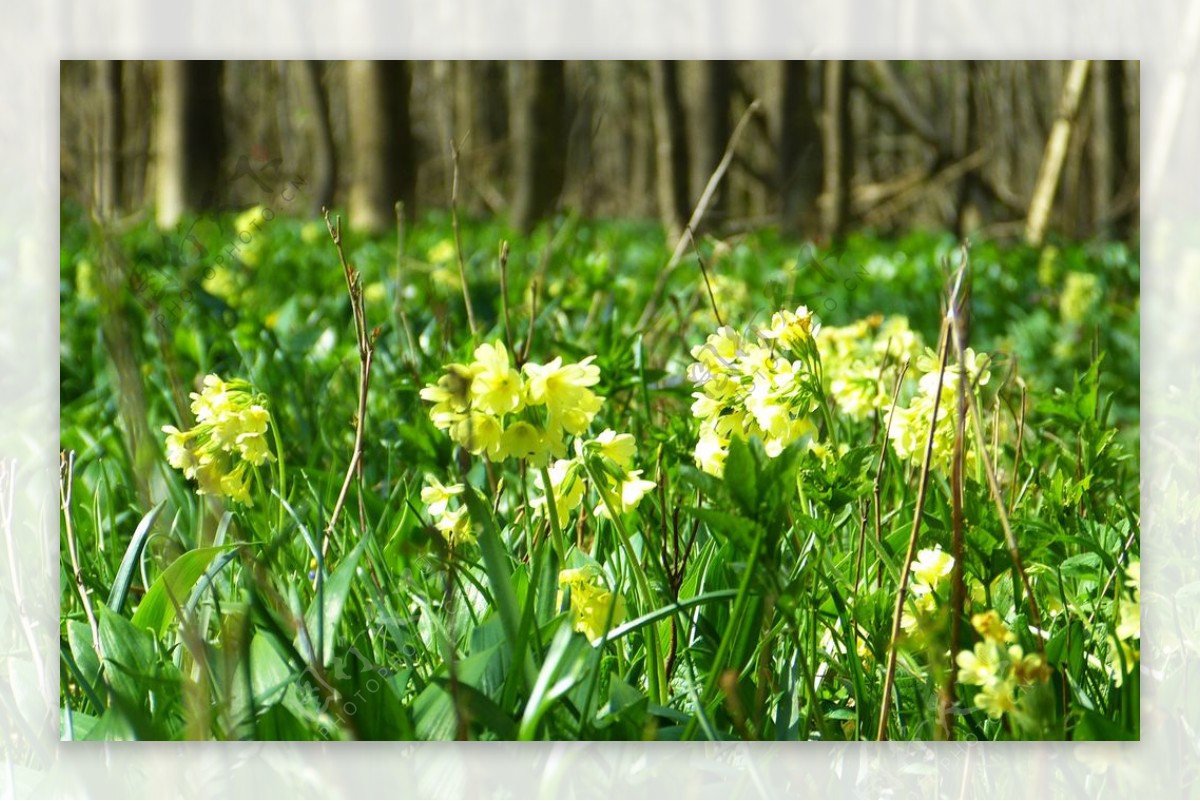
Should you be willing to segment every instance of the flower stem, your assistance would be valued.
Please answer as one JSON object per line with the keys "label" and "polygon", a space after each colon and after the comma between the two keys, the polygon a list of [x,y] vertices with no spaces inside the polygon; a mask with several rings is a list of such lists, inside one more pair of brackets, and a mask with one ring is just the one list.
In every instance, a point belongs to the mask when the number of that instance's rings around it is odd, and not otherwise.
{"label": "flower stem", "polygon": [[560,565],[566,565],[566,549],[565,542],[557,511],[557,501],[548,468],[544,465],[540,470],[544,488],[547,514],[550,521],[553,545],[557,553]]}
{"label": "flower stem", "polygon": [[[587,464],[586,468],[608,512],[623,548],[626,552],[630,568],[639,593],[643,613],[647,613],[656,608],[652,591],[622,518],[607,486],[592,465]],[[661,655],[661,650],[658,638],[657,625],[652,623],[648,627],[647,645],[649,650],[647,672],[650,694],[659,705],[666,705],[666,683],[665,668]]]}

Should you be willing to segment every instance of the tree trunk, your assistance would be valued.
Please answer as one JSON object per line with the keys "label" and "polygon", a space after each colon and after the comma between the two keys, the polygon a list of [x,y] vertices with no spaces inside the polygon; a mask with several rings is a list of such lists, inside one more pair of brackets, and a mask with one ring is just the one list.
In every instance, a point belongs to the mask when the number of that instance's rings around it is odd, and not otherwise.
{"label": "tree trunk", "polygon": [[[956,96],[962,107],[960,122],[961,128],[954,133],[954,159],[958,162],[968,157],[979,148],[979,130],[976,90],[979,77],[978,64],[973,61],[966,61],[961,66],[962,71],[958,77],[960,82]],[[978,168],[967,170],[959,182],[954,213],[953,228],[959,240],[980,227],[982,219],[979,207],[980,197]]]}
{"label": "tree trunk", "polygon": [[512,207],[512,223],[519,231],[528,232],[542,219],[553,213],[562,191],[565,179],[567,152],[567,131],[564,64],[560,61],[537,61],[533,62],[513,62],[510,66],[509,83],[512,168],[511,173],[514,183]]}
{"label": "tree trunk", "polygon": [[[733,61],[701,61],[694,63],[693,101],[691,105],[690,123],[684,129],[690,132],[690,190],[688,207],[694,206],[703,192],[712,174],[723,157],[732,129],[730,117],[734,83]],[[725,217],[728,207],[726,190],[720,189],[710,202],[705,219],[718,223]]]}
{"label": "tree trunk", "polygon": [[327,96],[321,81],[322,61],[299,61],[299,77],[313,126],[312,193],[310,216],[320,215],[322,208],[331,208],[337,181],[335,150]]}
{"label": "tree trunk", "polygon": [[809,69],[806,61],[783,61],[774,66],[779,84],[778,105],[772,114],[774,124],[773,139],[777,142],[780,227],[786,231],[811,235],[818,231],[820,224],[818,201],[821,192],[822,170],[822,145],[820,128],[809,95]]}
{"label": "tree trunk", "polygon": [[650,65],[651,89],[651,106],[656,146],[656,186],[661,218],[672,242],[678,239],[689,216],[687,185],[687,155],[683,108],[680,97],[676,61],[654,61]]}
{"label": "tree trunk", "polygon": [[831,243],[841,238],[845,230],[848,218],[850,194],[849,189],[853,160],[852,135],[849,110],[849,62],[837,61],[826,61],[825,65],[824,86],[824,185],[823,226],[825,238]]}
{"label": "tree trunk", "polygon": [[222,61],[165,61],[160,63],[160,92],[157,130],[158,134],[156,196],[157,200],[156,221],[161,228],[172,228],[185,212],[202,210],[219,205],[225,147],[221,93]]}
{"label": "tree trunk", "polygon": [[122,61],[97,61],[97,80],[101,102],[101,132],[97,165],[97,176],[96,196],[101,215],[106,218],[111,217],[120,209],[123,184],[123,165],[122,148],[124,144],[124,128],[122,78]]}
{"label": "tree trunk", "polygon": [[346,64],[350,149],[349,223],[355,229],[371,233],[389,230],[395,225],[395,202],[402,201],[410,217],[414,210],[416,165],[409,113],[410,74],[407,63],[400,61],[351,61]]}
{"label": "tree trunk", "polygon": [[1086,60],[1077,60],[1072,63],[1064,85],[1057,118],[1049,136],[1030,205],[1026,229],[1026,240],[1030,245],[1039,246],[1043,241],[1064,161],[1066,157],[1072,130],[1085,86],[1090,62]]}
{"label": "tree trunk", "polygon": [[1115,234],[1124,235],[1128,233],[1129,212],[1117,210],[1115,203],[1128,173],[1128,133],[1126,127],[1126,106],[1123,64],[1119,61],[1105,61],[1096,63],[1093,75],[1093,95],[1095,127],[1090,141],[1093,181],[1093,197],[1092,210],[1095,235],[1107,237]]}

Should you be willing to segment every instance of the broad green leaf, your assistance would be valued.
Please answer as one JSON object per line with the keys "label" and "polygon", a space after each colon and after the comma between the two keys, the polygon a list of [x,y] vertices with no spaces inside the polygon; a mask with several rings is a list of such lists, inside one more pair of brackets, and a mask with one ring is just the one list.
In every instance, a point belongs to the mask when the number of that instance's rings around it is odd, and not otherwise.
{"label": "broad green leaf", "polygon": [[347,601],[360,558],[365,549],[367,541],[364,537],[355,548],[341,562],[330,577],[321,585],[321,590],[313,600],[305,615],[305,623],[309,635],[318,641],[312,644],[320,652],[323,665],[328,665],[334,654],[335,634]]}
{"label": "broad green leaf", "polygon": [[185,553],[178,558],[155,580],[130,620],[136,626],[150,629],[159,637],[163,636],[176,616],[178,608],[184,605],[197,582],[207,569],[214,558],[234,546],[225,546],[196,549]]}
{"label": "broad green leaf", "polygon": [[127,596],[133,577],[137,570],[141,555],[152,529],[166,502],[164,499],[143,516],[136,528],[115,577],[106,605],[115,612],[119,613]]}
{"label": "broad green leaf", "polygon": [[730,442],[724,470],[724,480],[731,497],[745,515],[753,518],[757,511],[758,491],[758,466],[749,442],[739,437],[733,437]]}

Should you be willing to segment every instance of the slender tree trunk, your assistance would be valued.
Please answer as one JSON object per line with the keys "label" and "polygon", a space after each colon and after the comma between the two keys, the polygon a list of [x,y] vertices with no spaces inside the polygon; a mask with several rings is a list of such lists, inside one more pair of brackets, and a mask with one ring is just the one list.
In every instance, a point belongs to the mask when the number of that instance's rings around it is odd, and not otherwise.
{"label": "slender tree trunk", "polygon": [[100,211],[105,218],[112,217],[121,207],[123,181],[124,111],[122,85],[123,61],[97,61],[97,80],[101,102],[101,132],[99,147],[96,194]]}
{"label": "slender tree trunk", "polygon": [[160,63],[160,90],[157,131],[156,197],[157,201],[156,219],[159,226],[165,228],[173,227],[184,213],[213,207],[219,204],[225,146],[221,93],[222,61],[165,61]]}
{"label": "slender tree trunk", "polygon": [[822,147],[820,127],[809,94],[809,69],[806,61],[784,61],[772,66],[780,85],[778,93],[778,106],[773,113],[774,126],[773,137],[777,143],[780,223],[782,230],[813,235],[820,229],[820,219],[818,201],[821,190],[822,172]]}
{"label": "slender tree trunk", "polygon": [[[729,61],[699,61],[688,66],[694,71],[693,100],[685,129],[693,134],[689,139],[690,187],[687,206],[693,206],[698,201],[710,178],[722,158],[732,130],[732,123],[730,117],[734,83],[734,63]],[[721,188],[711,202],[705,219],[718,224],[728,211],[728,192]],[[690,211],[689,207],[685,212],[685,218]]]}
{"label": "slender tree trunk", "polygon": [[538,61],[534,62],[513,62],[510,66],[509,84],[512,173],[514,188],[512,207],[512,224],[519,230],[528,232],[543,218],[553,213],[561,194],[565,180],[567,153],[567,130],[564,63],[560,61]]}
{"label": "slender tree trunk", "polygon": [[650,64],[651,88],[651,106],[656,146],[656,183],[660,214],[672,242],[678,238],[689,216],[687,188],[687,168],[686,133],[684,127],[684,115],[680,96],[676,61],[655,61]]}
{"label": "slender tree trunk", "polygon": [[351,61],[346,64],[347,92],[350,144],[349,222],[355,229],[375,233],[390,230],[395,224],[395,203],[402,200],[409,214],[414,213],[416,162],[410,125],[409,96],[411,77],[407,63],[400,61]]}
{"label": "slender tree trunk", "polygon": [[331,207],[337,182],[335,150],[327,96],[321,81],[322,61],[299,61],[299,76],[313,126],[312,197],[309,215],[319,215],[322,209]]}
{"label": "slender tree trunk", "polygon": [[1127,235],[1129,212],[1119,213],[1114,205],[1128,172],[1128,134],[1126,126],[1126,104],[1124,86],[1123,64],[1119,61],[1104,61],[1095,63],[1093,75],[1093,96],[1095,127],[1089,140],[1093,175],[1093,193],[1092,212],[1095,234],[1099,236]]}
{"label": "slender tree trunk", "polygon": [[840,239],[845,230],[849,213],[850,188],[853,160],[853,141],[849,110],[849,79],[850,63],[842,61],[826,61],[824,68],[824,189],[823,226],[825,237],[831,242]]}
{"label": "slender tree trunk", "polygon": [[[955,143],[955,161],[960,161],[969,156],[980,147],[976,89],[979,76],[978,65],[973,61],[966,61],[961,66],[959,91],[956,93],[962,105],[961,120],[961,131],[956,132]],[[982,218],[979,207],[979,188],[978,167],[967,171],[959,181],[956,200],[953,225],[956,236],[960,239],[980,226]]]}
{"label": "slender tree trunk", "polygon": [[1028,215],[1025,238],[1030,245],[1039,246],[1043,241],[1058,184],[1085,86],[1090,62],[1086,60],[1077,60],[1072,63],[1065,82],[1059,106],[1058,116],[1052,128],[1044,153]]}

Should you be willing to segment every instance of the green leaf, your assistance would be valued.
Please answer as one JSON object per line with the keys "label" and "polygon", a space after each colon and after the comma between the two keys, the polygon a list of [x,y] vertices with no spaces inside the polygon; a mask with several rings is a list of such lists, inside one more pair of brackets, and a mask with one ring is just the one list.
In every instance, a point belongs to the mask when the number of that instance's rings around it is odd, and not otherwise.
{"label": "green leaf", "polygon": [[269,707],[281,701],[286,690],[293,682],[295,673],[283,649],[274,636],[263,631],[257,631],[251,643],[249,659],[251,679],[255,702],[261,707]]}
{"label": "green leaf", "polygon": [[[477,540],[483,559],[489,583],[508,641],[504,647],[511,648],[512,643],[520,642],[521,612],[513,585],[508,553],[504,546],[490,511],[470,484],[466,482],[463,495],[472,523],[480,525],[480,531]],[[528,649],[524,649],[523,669],[528,682],[532,684],[537,671]]]}
{"label": "green leaf", "polygon": [[[416,735],[420,740],[455,740],[458,720],[448,683],[431,682],[417,697],[412,705]],[[475,686],[489,667],[490,661],[497,656],[497,648],[491,648],[461,660],[456,666],[458,687]]]}
{"label": "green leaf", "polygon": [[133,625],[153,631],[158,637],[162,637],[176,616],[177,608],[184,605],[193,588],[216,556],[230,549],[232,545],[192,550],[185,553],[177,559],[155,580],[138,607],[131,620]]}
{"label": "green leaf", "polygon": [[[159,653],[153,635],[147,630],[134,624],[101,604],[97,609],[101,647],[104,653],[103,668],[105,681],[112,692],[117,709],[112,706],[101,717],[102,722],[112,713],[124,718],[139,736],[165,736],[169,709],[178,705],[181,689],[181,677],[176,666]],[[147,714],[153,706],[154,716]]]}
{"label": "green leaf", "polygon": [[1065,559],[1060,566],[1061,574],[1065,577],[1077,578],[1082,577],[1093,578],[1098,576],[1102,568],[1102,559],[1097,553],[1083,553]]}
{"label": "green leaf", "polygon": [[758,494],[758,466],[750,445],[746,440],[739,437],[733,437],[730,442],[724,470],[724,480],[731,497],[745,515],[749,517],[756,517]]}
{"label": "green leaf", "polygon": [[106,605],[115,612],[120,612],[127,595],[138,566],[140,558],[153,526],[165,505],[166,500],[160,502],[142,517],[135,530],[118,570]]}
{"label": "green leaf", "polygon": [[[312,647],[319,653],[323,665],[328,665],[333,657],[336,630],[344,609],[359,562],[368,540],[364,537],[352,551],[341,562],[330,577],[321,586],[321,590],[313,600],[305,615],[305,623],[308,634],[316,640]],[[302,653],[308,650],[301,647]]]}
{"label": "green leaf", "polygon": [[727,541],[744,550],[749,548],[754,539],[755,533],[758,527],[756,523],[743,517],[718,510],[692,507],[685,507],[684,511],[698,520],[704,523],[715,538],[720,541]]}

